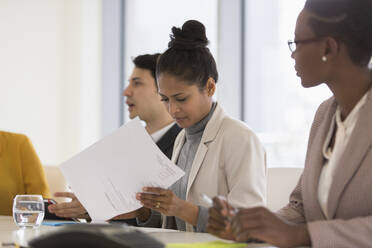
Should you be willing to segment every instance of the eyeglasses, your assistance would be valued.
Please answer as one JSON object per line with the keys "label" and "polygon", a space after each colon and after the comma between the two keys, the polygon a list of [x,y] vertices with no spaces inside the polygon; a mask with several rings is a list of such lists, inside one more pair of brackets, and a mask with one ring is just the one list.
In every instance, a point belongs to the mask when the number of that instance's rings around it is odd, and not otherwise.
{"label": "eyeglasses", "polygon": [[289,49],[292,53],[296,51],[297,47],[297,45],[301,43],[303,44],[310,43],[318,41],[324,37],[318,37],[314,38],[301,40],[288,40],[288,45]]}

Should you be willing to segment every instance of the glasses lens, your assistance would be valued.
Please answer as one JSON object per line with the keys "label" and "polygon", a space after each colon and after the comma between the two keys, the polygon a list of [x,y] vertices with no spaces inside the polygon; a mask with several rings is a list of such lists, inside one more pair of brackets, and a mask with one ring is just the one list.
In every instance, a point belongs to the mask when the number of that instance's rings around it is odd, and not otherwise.
{"label": "glasses lens", "polygon": [[293,41],[288,41],[288,45],[291,52],[294,52],[296,49],[296,43]]}

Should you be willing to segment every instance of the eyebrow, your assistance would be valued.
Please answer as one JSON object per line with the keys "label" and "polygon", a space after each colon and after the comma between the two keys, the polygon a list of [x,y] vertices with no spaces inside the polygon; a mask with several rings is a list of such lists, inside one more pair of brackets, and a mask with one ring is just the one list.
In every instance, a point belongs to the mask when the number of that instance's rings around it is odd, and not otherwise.
{"label": "eyebrow", "polygon": [[[171,96],[172,97],[176,97],[185,93],[178,93]],[[163,97],[168,97],[164,95],[159,92],[159,96],[160,95]]]}

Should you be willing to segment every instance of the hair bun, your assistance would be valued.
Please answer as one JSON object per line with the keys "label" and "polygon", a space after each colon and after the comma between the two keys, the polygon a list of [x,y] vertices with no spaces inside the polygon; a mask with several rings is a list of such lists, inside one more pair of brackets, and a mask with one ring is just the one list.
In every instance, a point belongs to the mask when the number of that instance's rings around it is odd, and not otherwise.
{"label": "hair bun", "polygon": [[206,36],[205,28],[203,24],[195,20],[190,20],[183,23],[182,29],[175,27],[172,28],[172,34],[170,35],[171,41],[168,43],[168,47],[183,50],[189,50],[199,48],[205,48],[209,42]]}

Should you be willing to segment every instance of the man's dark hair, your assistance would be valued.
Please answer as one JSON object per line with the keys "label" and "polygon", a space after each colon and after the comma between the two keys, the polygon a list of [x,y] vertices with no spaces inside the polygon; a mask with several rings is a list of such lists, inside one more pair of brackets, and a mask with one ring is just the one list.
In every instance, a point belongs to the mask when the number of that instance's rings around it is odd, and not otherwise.
{"label": "man's dark hair", "polygon": [[160,55],[160,53],[155,53],[157,54],[148,54],[140,55],[136,57],[132,60],[136,68],[145,69],[150,71],[152,76],[155,80],[156,87],[157,87],[156,80],[156,67],[157,61]]}

